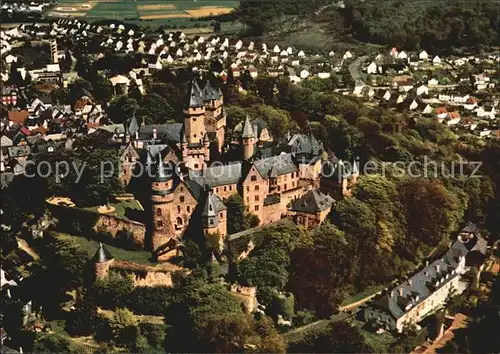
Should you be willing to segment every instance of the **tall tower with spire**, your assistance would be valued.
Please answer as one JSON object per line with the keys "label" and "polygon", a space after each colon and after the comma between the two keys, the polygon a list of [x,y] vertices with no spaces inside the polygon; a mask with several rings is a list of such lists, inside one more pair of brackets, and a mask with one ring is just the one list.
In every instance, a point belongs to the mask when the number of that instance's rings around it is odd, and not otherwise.
{"label": "tall tower with spire", "polygon": [[247,114],[244,124],[242,134],[243,156],[244,159],[247,160],[251,158],[254,154],[254,149],[256,142],[256,135],[253,128],[248,115]]}
{"label": "tall tower with spire", "polygon": [[206,131],[205,126],[205,104],[203,98],[203,94],[196,80],[193,80],[191,86],[188,102],[184,110],[185,119],[184,120],[185,132],[188,144],[194,145],[202,143]]}
{"label": "tall tower with spire", "polygon": [[153,219],[152,220],[153,224],[151,228],[152,231],[151,246],[153,252],[168,242],[175,232],[174,227],[172,213],[174,183],[173,173],[165,168],[161,154],[158,154],[158,160],[156,168],[156,173],[152,181],[152,197],[151,195]]}

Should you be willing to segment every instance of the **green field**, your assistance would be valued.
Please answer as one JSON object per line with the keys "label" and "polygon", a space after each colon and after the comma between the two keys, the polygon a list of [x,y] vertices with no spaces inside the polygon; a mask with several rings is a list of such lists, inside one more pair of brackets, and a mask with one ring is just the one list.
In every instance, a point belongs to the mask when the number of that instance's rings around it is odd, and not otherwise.
{"label": "green field", "polygon": [[169,0],[165,1],[151,0],[98,0],[94,1],[88,0],[60,0],[57,6],[52,9],[48,15],[51,18],[79,18],[92,21],[108,19],[114,19],[137,24],[156,25],[166,24],[177,25],[182,28],[189,27],[197,27],[210,25],[209,21],[197,20],[200,18],[231,12],[240,2],[236,0]]}

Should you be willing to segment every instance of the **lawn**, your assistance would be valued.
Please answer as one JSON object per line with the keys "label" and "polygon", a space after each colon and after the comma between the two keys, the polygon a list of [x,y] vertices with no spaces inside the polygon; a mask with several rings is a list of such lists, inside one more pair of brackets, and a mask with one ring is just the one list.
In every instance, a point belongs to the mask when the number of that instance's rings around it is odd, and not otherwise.
{"label": "lawn", "polygon": [[341,306],[345,306],[356,302],[375,293],[376,293],[384,288],[384,286],[382,285],[372,285],[374,286],[369,286],[362,291],[358,293],[353,295],[349,295],[342,301]]}
{"label": "lawn", "polygon": [[[129,219],[129,213],[138,212],[143,212],[144,210],[141,204],[137,200],[133,199],[134,200],[123,200],[119,202],[113,203],[109,203],[109,206],[115,208],[115,212],[113,214],[117,216],[122,218]],[[99,212],[98,211],[99,206],[91,206],[93,207],[84,208],[82,209],[95,212]],[[133,220],[135,218],[130,218]]]}
{"label": "lawn", "polygon": [[[157,264],[150,261],[151,253],[146,251],[137,251],[127,250],[110,245],[105,244],[108,250],[116,260],[127,261],[145,265],[155,265]],[[93,257],[95,254],[99,246],[99,242],[97,241],[91,240],[84,237],[65,234],[58,234],[58,237],[73,240],[87,253],[89,257]]]}

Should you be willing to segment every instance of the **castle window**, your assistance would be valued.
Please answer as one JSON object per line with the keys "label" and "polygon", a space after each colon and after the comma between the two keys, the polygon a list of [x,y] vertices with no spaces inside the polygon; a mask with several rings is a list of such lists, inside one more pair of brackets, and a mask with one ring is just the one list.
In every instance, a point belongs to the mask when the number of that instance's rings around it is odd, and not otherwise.
{"label": "castle window", "polygon": [[198,163],[197,165],[196,163],[194,166],[195,169],[198,169],[199,167]]}
{"label": "castle window", "polygon": [[[194,117],[193,120],[193,122],[196,122],[196,119],[198,118]],[[196,137],[196,136],[195,135],[195,137]]]}
{"label": "castle window", "polygon": [[181,206],[177,206],[177,212],[180,213],[181,211]]}
{"label": "castle window", "polygon": [[157,216],[161,216],[162,215],[162,211],[161,208],[158,208],[157,211]]}
{"label": "castle window", "polygon": [[163,222],[162,221],[158,221],[157,223],[157,227],[160,228],[164,227],[163,226]]}
{"label": "castle window", "polygon": [[250,188],[248,185],[246,188],[247,192],[249,192]]}
{"label": "castle window", "polygon": [[180,188],[181,193],[182,192],[184,191],[184,187],[182,185]]}
{"label": "castle window", "polygon": [[257,194],[255,197],[255,201],[259,201],[259,197]]}
{"label": "castle window", "polygon": [[287,190],[287,184],[284,184],[284,190]]}
{"label": "castle window", "polygon": [[257,176],[256,175],[252,175],[251,177],[251,181],[257,181]]}
{"label": "castle window", "polygon": [[232,186],[230,184],[229,189],[231,192],[232,190]]}
{"label": "castle window", "polygon": [[198,137],[196,136],[198,135],[194,134],[194,138]]}
{"label": "castle window", "polygon": [[281,188],[279,187],[281,186],[278,186],[278,190],[279,192]]}
{"label": "castle window", "polygon": [[192,210],[191,209],[190,206],[187,206],[186,209],[188,213]]}
{"label": "castle window", "polygon": [[209,220],[210,225],[214,225],[214,221],[212,218],[210,219]]}
{"label": "castle window", "polygon": [[183,224],[182,218],[178,217],[177,216],[176,223],[179,227],[180,226]]}
{"label": "castle window", "polygon": [[227,190],[227,187],[225,185],[224,187],[224,192],[228,191]]}
{"label": "castle window", "polygon": [[219,188],[216,188],[216,193],[219,193]]}
{"label": "castle window", "polygon": [[259,185],[255,185],[255,191],[259,191]]}
{"label": "castle window", "polygon": [[185,200],[185,199],[184,195],[181,195],[180,197],[180,201],[182,204]]}
{"label": "castle window", "polygon": [[223,217],[223,213],[221,212],[219,216],[222,220]]}
{"label": "castle window", "polygon": [[255,205],[254,209],[256,210],[254,211],[258,211],[259,209],[259,205]]}

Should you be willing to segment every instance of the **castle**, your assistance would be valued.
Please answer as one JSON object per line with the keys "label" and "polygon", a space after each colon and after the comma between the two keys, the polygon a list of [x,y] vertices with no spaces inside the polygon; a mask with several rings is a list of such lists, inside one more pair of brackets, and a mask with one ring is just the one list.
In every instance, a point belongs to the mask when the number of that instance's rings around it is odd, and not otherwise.
{"label": "castle", "polygon": [[[125,184],[129,183],[137,164],[143,162],[150,173],[151,250],[156,254],[158,260],[167,260],[176,254],[184,234],[196,227],[206,236],[214,236],[222,249],[227,233],[227,209],[223,202],[233,194],[239,194],[242,198],[247,211],[257,216],[261,225],[276,221],[289,214],[290,206],[312,189],[320,188],[320,177],[324,152],[322,144],[311,134],[290,134],[280,139],[273,139],[264,120],[260,119],[252,120],[248,116],[231,133],[229,141],[225,141],[226,131],[226,119],[221,91],[208,82],[202,89],[195,79],[191,85],[184,112],[184,123],[171,123],[159,125],[139,125],[134,115],[123,127],[114,126],[116,137],[123,140],[121,160],[122,164],[121,178]],[[321,218],[316,218],[320,223],[333,203],[329,202],[321,212]],[[212,161],[210,151],[217,151],[223,162]],[[230,153],[236,153],[237,158],[224,158]],[[319,191],[313,196],[325,197]],[[297,219],[305,220],[303,214]]]}

